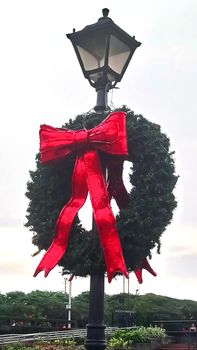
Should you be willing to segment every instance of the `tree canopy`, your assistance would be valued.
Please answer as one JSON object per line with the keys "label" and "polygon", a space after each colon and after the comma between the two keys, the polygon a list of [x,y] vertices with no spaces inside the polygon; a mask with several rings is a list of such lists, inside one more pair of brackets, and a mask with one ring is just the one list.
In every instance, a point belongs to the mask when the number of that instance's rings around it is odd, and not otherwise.
{"label": "tree canopy", "polygon": [[[117,320],[117,311],[122,310],[130,311],[134,314],[133,321],[138,325],[143,325],[147,326],[158,320],[188,320],[197,319],[197,302],[190,300],[182,300],[153,294],[139,295],[127,294],[120,293],[122,294],[110,295],[105,295],[105,321],[108,326],[113,326]],[[58,319],[67,320],[68,318],[66,307],[66,303],[68,303],[68,296],[61,292],[55,292],[41,291],[37,290],[26,294],[22,292],[17,291],[4,294],[0,294],[0,326],[6,317],[12,319],[17,317],[23,319],[41,319],[45,320]],[[77,327],[83,327],[87,324],[89,303],[89,292],[83,292],[72,299],[72,319],[75,323]]]}

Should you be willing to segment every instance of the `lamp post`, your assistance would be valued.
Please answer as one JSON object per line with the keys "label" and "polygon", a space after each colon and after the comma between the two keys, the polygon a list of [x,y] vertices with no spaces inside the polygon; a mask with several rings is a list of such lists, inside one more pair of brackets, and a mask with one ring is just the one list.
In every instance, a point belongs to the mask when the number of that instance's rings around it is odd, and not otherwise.
{"label": "lamp post", "polygon": [[135,40],[134,36],[132,37],[124,31],[112,21],[112,19],[108,17],[109,10],[105,8],[103,11],[103,16],[95,24],[87,25],[84,29],[76,32],[74,28],[72,33],[66,36],[71,40],[85,78],[89,81],[90,85],[96,89],[97,95],[97,102],[95,107],[95,111],[102,112],[107,109],[107,95],[109,90],[115,87],[118,82],[120,82],[133,55],[137,47],[141,45],[141,43]]}
{"label": "lamp post", "polygon": [[[133,55],[136,49],[141,43],[137,41],[118,26],[108,17],[109,9],[102,9],[103,15],[96,23],[87,26],[79,32],[73,29],[73,33],[66,35],[71,41],[75,51],[84,76],[95,89],[97,93],[97,100],[94,108],[96,112],[101,113],[108,109],[108,104],[107,99],[109,90],[115,87],[118,82],[120,82]],[[90,282],[90,293],[89,316],[89,321],[87,327],[87,336],[85,344],[87,350],[101,350],[106,347],[104,317],[104,273],[91,275]]]}

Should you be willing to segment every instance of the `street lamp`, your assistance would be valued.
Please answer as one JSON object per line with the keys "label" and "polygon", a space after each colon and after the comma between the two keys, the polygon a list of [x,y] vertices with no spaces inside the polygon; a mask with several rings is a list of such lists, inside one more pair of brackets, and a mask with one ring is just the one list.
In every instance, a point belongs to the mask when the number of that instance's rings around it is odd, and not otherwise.
{"label": "street lamp", "polygon": [[141,43],[135,40],[134,36],[132,37],[129,35],[113,22],[111,18],[108,17],[109,10],[105,8],[103,11],[103,16],[94,24],[86,26],[83,30],[76,32],[74,28],[73,33],[66,35],[71,40],[84,75],[89,82],[97,91],[97,103],[95,107],[95,111],[102,111],[107,109],[107,94],[109,90],[115,87],[118,82],[120,82],[133,55],[137,47],[141,45]]}
{"label": "street lamp", "polygon": [[[136,49],[141,43],[137,41],[118,26],[108,17],[109,10],[105,8],[103,11],[103,16],[94,24],[86,26],[83,30],[76,32],[74,28],[73,33],[66,35],[71,40],[82,70],[85,77],[96,90],[97,94],[97,100],[96,105],[94,110],[101,113],[108,109],[107,97],[109,90],[115,87],[117,83],[121,80],[132,57]],[[101,350],[106,347],[104,317],[104,273],[97,274],[91,275],[90,283],[89,321],[87,327],[87,336],[85,345],[87,350]]]}

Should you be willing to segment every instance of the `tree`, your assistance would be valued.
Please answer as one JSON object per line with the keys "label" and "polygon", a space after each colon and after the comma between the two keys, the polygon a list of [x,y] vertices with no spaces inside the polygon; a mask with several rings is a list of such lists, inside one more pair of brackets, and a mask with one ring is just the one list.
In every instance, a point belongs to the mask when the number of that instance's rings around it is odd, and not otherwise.
{"label": "tree", "polygon": [[89,292],[84,292],[82,293],[74,298],[73,297],[72,306],[72,319],[77,320],[77,323],[78,327],[85,327],[88,322],[89,301]]}
{"label": "tree", "polygon": [[[107,326],[113,326],[118,324],[119,318],[119,311],[130,311],[132,316],[128,325],[131,326],[134,324],[148,326],[156,321],[164,320],[163,321],[181,320],[184,326],[184,320],[188,320],[197,319],[197,302],[190,300],[181,300],[164,296],[152,294],[140,295],[135,295],[124,293],[113,295],[105,295],[105,322]],[[16,291],[5,294],[0,294],[0,326],[7,324],[9,320],[21,320],[27,321],[42,320],[47,322],[52,320],[59,319],[63,320],[59,324],[64,324],[68,318],[67,311],[65,305],[65,294],[60,292],[35,291],[25,294],[26,293]],[[84,292],[72,299],[72,319],[77,327],[85,327],[88,320],[89,296],[89,292]],[[169,329],[181,329],[181,324],[173,324],[169,323]],[[128,315],[125,312],[125,317]]]}
{"label": "tree", "polygon": [[36,290],[38,291],[32,291],[31,293],[27,294],[27,305],[31,306],[32,308],[32,317],[35,318],[43,318],[49,319],[62,318],[66,319],[67,317],[67,311],[65,305],[65,296],[63,293],[59,292],[54,292],[42,291]]}

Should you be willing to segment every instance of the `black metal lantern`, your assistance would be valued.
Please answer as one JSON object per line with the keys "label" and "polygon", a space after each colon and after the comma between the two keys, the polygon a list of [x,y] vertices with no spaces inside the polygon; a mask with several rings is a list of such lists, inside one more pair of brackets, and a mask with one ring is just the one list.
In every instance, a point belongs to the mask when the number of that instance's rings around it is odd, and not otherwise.
{"label": "black metal lantern", "polygon": [[107,106],[107,92],[117,84],[122,78],[136,48],[142,44],[134,39],[136,37],[131,37],[111,20],[108,16],[109,10],[107,9],[103,9],[103,16],[94,24],[86,26],[83,30],[76,32],[74,29],[72,34],[67,34],[67,37],[71,40],[84,75],[89,82],[97,91],[97,105],[94,110],[104,110]]}

